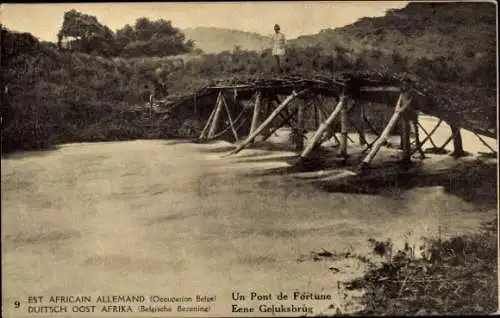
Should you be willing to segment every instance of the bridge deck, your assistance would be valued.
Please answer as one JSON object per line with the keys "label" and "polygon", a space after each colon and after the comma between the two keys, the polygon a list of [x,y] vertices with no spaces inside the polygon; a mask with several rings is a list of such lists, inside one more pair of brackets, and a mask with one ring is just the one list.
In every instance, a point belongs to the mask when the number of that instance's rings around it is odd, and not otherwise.
{"label": "bridge deck", "polygon": [[[308,89],[309,93],[329,97],[337,97],[343,93],[347,94],[360,101],[387,103],[387,99],[395,101],[402,90],[412,90],[413,99],[412,108],[428,115],[436,117],[470,131],[492,138],[497,138],[496,127],[466,118],[456,105],[449,105],[454,103],[429,88],[424,88],[419,85],[417,79],[406,74],[390,74],[378,72],[363,72],[361,73],[344,73],[334,77],[320,76],[313,76],[305,77],[301,75],[245,77],[216,80],[210,85],[202,88],[194,93],[159,101],[160,107],[156,109],[156,113],[168,112],[169,108],[178,107],[205,98],[209,98],[215,101],[219,92],[232,95],[240,100],[251,100],[257,91],[282,95],[290,95],[294,91],[299,91],[303,89]],[[454,113],[449,110],[458,108]]]}

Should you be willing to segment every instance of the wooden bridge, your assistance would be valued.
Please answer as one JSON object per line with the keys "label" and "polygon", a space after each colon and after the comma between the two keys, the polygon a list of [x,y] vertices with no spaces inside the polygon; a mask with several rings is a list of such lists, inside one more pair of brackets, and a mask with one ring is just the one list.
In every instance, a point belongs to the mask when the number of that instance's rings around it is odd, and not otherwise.
{"label": "wooden bridge", "polygon": [[[299,153],[299,162],[304,162],[310,159],[320,144],[327,139],[334,138],[338,142],[340,158],[348,158],[348,132],[354,130],[359,136],[359,142],[363,147],[364,155],[355,172],[361,172],[372,160],[386,143],[389,136],[398,123],[401,140],[402,163],[410,163],[412,155],[418,152],[424,157],[423,145],[429,141],[442,123],[448,123],[452,133],[441,149],[453,142],[454,150],[453,155],[457,157],[465,155],[462,143],[460,129],[465,129],[474,133],[493,153],[497,153],[481,136],[497,138],[496,127],[484,127],[470,121],[456,113],[449,111],[453,107],[447,99],[418,86],[414,79],[406,75],[397,75],[372,72],[370,73],[342,74],[333,78],[318,76],[310,77],[296,76],[266,77],[224,80],[205,87],[194,94],[180,97],[174,100],[163,101],[156,112],[165,113],[187,109],[190,105],[196,111],[198,105],[209,105],[211,111],[198,138],[200,142],[216,139],[229,132],[238,143],[228,155],[236,154],[252,144],[256,139],[265,140],[281,127],[288,125],[292,127],[294,138],[295,148]],[[366,115],[366,102],[374,102],[386,104],[392,102],[392,115],[381,132],[375,129]],[[425,130],[418,122],[418,113],[430,115],[439,119],[437,125],[430,131]],[[306,114],[313,118],[315,134],[305,145],[303,135],[306,118]],[[367,129],[376,135],[375,140],[369,143],[365,137]],[[326,98],[333,100],[336,104],[330,112],[325,105]],[[336,137],[334,125],[340,119],[340,138]],[[425,136],[421,141],[418,130],[425,132]],[[411,142],[412,127],[414,138]]]}

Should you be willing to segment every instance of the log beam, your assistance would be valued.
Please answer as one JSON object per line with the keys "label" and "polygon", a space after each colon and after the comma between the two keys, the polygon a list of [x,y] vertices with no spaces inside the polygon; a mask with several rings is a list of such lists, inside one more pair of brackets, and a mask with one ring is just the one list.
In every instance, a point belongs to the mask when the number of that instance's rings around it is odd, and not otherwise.
{"label": "log beam", "polygon": [[295,147],[296,151],[302,151],[304,147],[304,135],[303,137],[304,131],[304,103],[300,102],[297,106],[297,120],[295,128],[293,133],[295,140]]}
{"label": "log beam", "polygon": [[213,108],[211,113],[208,118],[206,123],[199,137],[199,140],[202,141],[206,140],[208,135],[209,130],[209,126],[210,127],[214,117],[219,104],[219,96],[221,95],[218,95],[216,103]]}
{"label": "log beam", "polygon": [[[435,133],[443,121],[442,119],[439,119],[438,123],[435,126],[428,134],[426,133],[427,135],[420,143],[416,145],[416,148],[412,151],[412,155],[417,151],[422,151],[423,153],[422,149],[423,145],[428,141],[426,140],[431,140],[431,136]],[[436,149],[437,147],[433,141],[432,143]]]}
{"label": "log beam", "polygon": [[359,108],[360,106],[360,126],[358,130],[359,140],[359,142],[358,140],[360,146],[366,145],[369,143],[366,141],[366,137],[364,129],[364,121],[363,119],[365,115],[364,116],[365,108],[364,103],[360,103]]}
{"label": "log beam", "polygon": [[410,135],[410,129],[411,129],[409,117],[409,109],[405,110],[400,118],[400,122],[401,128],[400,132],[401,142],[401,149],[403,150],[403,154],[402,161],[406,163],[410,162],[411,160],[411,151],[410,146],[411,148]]}
{"label": "log beam", "polygon": [[300,156],[303,159],[307,159],[322,139],[323,135],[331,125],[340,112],[344,107],[346,100],[346,96],[341,94],[339,101],[334,110],[326,120],[320,126],[311,140],[308,144],[306,148]]}
{"label": "log beam", "polygon": [[253,141],[257,135],[261,133],[265,129],[266,129],[273,120],[277,117],[279,113],[287,107],[296,97],[301,95],[308,91],[305,89],[298,92],[293,91],[292,94],[287,97],[269,116],[252,134],[250,134],[244,142],[228,154],[229,155],[235,154],[241,151]]}
{"label": "log beam", "polygon": [[387,139],[390,133],[397,122],[402,112],[411,104],[412,97],[407,95],[409,94],[405,92],[399,95],[399,97],[395,108],[395,112],[384,129],[379,137],[374,144],[370,151],[365,157],[361,163],[358,167],[358,172],[361,172],[365,166],[366,166],[371,162],[382,146]]}
{"label": "log beam", "polygon": [[452,132],[453,142],[454,151],[451,156],[458,157],[462,157],[466,155],[466,154],[463,148],[462,138],[461,136],[460,127],[454,124],[455,123],[449,123]]}
{"label": "log beam", "polygon": [[290,118],[291,118],[297,114],[298,109],[296,109],[290,113],[287,117],[283,118],[282,122],[278,125],[267,132],[267,134],[263,135],[263,137],[262,141],[265,141],[270,137],[279,129],[283,127],[288,123],[289,123]]}
{"label": "log beam", "polygon": [[251,134],[256,130],[258,123],[262,99],[262,94],[259,90],[256,94],[256,98],[254,106],[253,115],[251,124],[250,133]]}
{"label": "log beam", "polygon": [[348,157],[347,156],[348,138],[348,112],[347,107],[343,107],[341,110],[340,114],[341,124],[341,140],[340,155],[344,158]]}
{"label": "log beam", "polygon": [[208,138],[212,138],[215,134],[217,130],[220,116],[221,111],[223,106],[222,103],[222,92],[220,91],[217,98],[216,108],[214,116],[212,120],[211,126],[208,134]]}
{"label": "log beam", "polygon": [[222,95],[221,99],[228,117],[228,119],[235,141],[238,141],[239,139],[237,132],[235,128],[229,108],[226,101],[224,97]]}

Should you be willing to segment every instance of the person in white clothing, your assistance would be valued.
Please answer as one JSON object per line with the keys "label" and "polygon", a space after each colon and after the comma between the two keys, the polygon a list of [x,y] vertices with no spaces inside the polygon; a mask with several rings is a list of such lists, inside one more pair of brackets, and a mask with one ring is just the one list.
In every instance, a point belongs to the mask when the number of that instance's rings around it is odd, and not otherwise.
{"label": "person in white clothing", "polygon": [[273,36],[273,46],[272,53],[275,58],[276,62],[276,66],[278,73],[282,74],[281,64],[281,60],[284,56],[285,54],[285,50],[286,40],[284,34],[280,32],[280,26],[277,24],[275,24],[274,29],[275,33]]}

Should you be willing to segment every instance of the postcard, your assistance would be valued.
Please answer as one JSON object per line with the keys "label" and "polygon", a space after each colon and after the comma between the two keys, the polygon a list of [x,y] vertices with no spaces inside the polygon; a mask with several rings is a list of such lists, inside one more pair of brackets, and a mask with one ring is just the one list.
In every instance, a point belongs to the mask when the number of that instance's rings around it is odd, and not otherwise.
{"label": "postcard", "polygon": [[353,315],[456,315],[495,314],[498,310],[498,160],[497,3],[491,2],[337,1],[247,2],[57,3],[5,3],[1,5],[1,88],[2,314],[6,317],[297,317]]}

